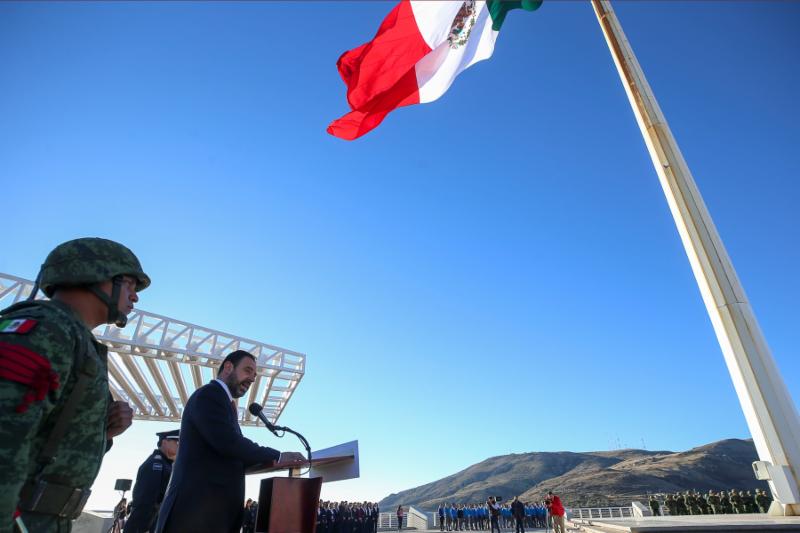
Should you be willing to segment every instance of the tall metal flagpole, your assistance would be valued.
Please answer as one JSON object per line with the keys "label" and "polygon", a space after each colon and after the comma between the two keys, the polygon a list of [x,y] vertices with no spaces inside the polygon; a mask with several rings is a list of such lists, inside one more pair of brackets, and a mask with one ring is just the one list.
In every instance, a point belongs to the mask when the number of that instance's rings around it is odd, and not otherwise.
{"label": "tall metal flagpole", "polygon": [[715,331],[761,462],[754,463],[756,478],[768,480],[777,503],[771,507],[770,514],[800,515],[800,418],[764,338],[738,278],[693,178],[616,16],[608,0],[590,0],[597,16],[652,159]]}

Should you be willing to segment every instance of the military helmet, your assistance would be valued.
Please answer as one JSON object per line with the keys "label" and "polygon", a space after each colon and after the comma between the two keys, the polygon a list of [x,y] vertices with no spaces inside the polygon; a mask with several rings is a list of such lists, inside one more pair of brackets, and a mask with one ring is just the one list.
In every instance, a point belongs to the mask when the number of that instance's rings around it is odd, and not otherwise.
{"label": "military helmet", "polygon": [[61,244],[51,251],[42,266],[38,281],[41,289],[48,297],[52,296],[57,286],[69,286],[92,285],[110,280],[116,276],[127,275],[137,279],[136,291],[142,291],[150,285],[150,278],[145,274],[137,257],[126,247],[116,242],[100,238],[79,238]]}

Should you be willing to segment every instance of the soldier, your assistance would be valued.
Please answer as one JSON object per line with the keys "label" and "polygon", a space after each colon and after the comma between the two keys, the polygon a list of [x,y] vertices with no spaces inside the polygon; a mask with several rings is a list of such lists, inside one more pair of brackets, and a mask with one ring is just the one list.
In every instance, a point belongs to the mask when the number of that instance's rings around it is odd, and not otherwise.
{"label": "soldier", "polygon": [[733,513],[733,509],[731,503],[731,501],[725,491],[722,491],[720,497],[720,504],[723,514],[728,514]]}
{"label": "soldier", "polygon": [[[28,301],[18,303],[0,312],[0,476],[0,531],[10,530],[14,519],[34,532],[71,531],[71,521],[79,516],[87,499],[105,453],[114,439],[131,425],[133,413],[127,403],[111,400],[107,371],[107,347],[96,340],[90,330],[107,323],[125,327],[128,314],[138,300],[137,293],[149,286],[150,281],[132,251],[115,242],[96,238],[83,238],[60,244],[47,256],[37,277],[37,282]],[[51,299],[47,301],[33,300],[39,288]]]}
{"label": "soldier", "polygon": [[734,509],[737,514],[742,514],[746,513],[744,506],[743,500],[740,494],[735,490],[731,490],[730,501]]}
{"label": "soldier", "polygon": [[686,509],[687,514],[692,515],[690,514],[694,514],[694,499],[692,493],[689,491],[684,491],[683,498]]}
{"label": "soldier", "polygon": [[677,508],[675,500],[672,494],[667,493],[665,500],[665,506],[666,506],[670,516],[674,516],[677,515]]}
{"label": "soldier", "polygon": [[752,509],[755,507],[756,503],[752,493],[748,490],[749,491],[740,491],[739,494],[742,498],[742,509],[744,509],[744,513],[752,513],[756,512]]}
{"label": "soldier", "polygon": [[720,496],[712,491],[714,490],[709,490],[707,498],[708,503],[710,506],[713,514],[721,514],[722,512],[720,501]]}
{"label": "soldier", "polygon": [[125,525],[124,533],[145,533],[153,528],[171,476],[172,466],[178,451],[179,435],[179,430],[157,433],[157,449],[148,457],[138,470],[135,484],[133,488],[132,510],[130,516]]}
{"label": "soldier", "polygon": [[653,517],[654,516],[661,516],[660,508],[660,504],[657,499],[656,501],[655,495],[650,495],[649,501],[649,505],[651,509]]}
{"label": "soldier", "polygon": [[688,510],[685,503],[685,500],[682,494],[676,492],[675,496],[676,508],[676,515],[688,515]]}
{"label": "soldier", "polygon": [[771,503],[771,498],[767,495],[765,491],[761,489],[756,489],[755,499],[759,512],[763,513],[767,513]]}
{"label": "soldier", "polygon": [[700,502],[701,498],[697,492],[693,492],[689,494],[690,501],[689,499],[690,505],[690,511],[692,515],[699,515],[703,514],[702,509]]}
{"label": "soldier", "polygon": [[712,514],[711,511],[710,505],[708,502],[706,495],[701,494],[697,493],[696,497],[702,514]]}

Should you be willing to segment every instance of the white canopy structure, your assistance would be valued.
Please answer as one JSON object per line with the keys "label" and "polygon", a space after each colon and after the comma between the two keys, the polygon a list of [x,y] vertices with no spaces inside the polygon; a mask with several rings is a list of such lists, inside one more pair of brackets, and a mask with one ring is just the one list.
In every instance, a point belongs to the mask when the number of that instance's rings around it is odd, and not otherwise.
{"label": "white canopy structure", "polygon": [[[238,409],[241,425],[255,426],[257,421],[246,408],[251,403],[257,401],[263,406],[263,412],[274,424],[280,416],[305,373],[305,354],[211,329],[137,309],[128,316],[128,324],[123,330],[111,325],[98,326],[93,332],[98,340],[109,347],[108,369],[111,393],[115,398],[127,401],[133,409],[135,419],[180,422],[184,405],[192,392],[212,379],[225,355],[236,349],[246,350],[256,357],[257,377]],[[0,272],[0,310],[28,297],[33,287],[32,281]],[[45,299],[40,292],[36,299]]]}

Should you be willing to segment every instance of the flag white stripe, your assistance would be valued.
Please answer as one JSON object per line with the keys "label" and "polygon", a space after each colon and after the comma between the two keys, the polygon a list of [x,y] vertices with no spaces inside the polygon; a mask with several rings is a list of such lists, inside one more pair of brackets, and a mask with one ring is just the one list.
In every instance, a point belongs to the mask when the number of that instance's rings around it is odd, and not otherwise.
{"label": "flag white stripe", "polygon": [[[478,1],[475,6],[478,13],[467,43],[455,49],[451,48],[449,41],[445,38],[442,42],[418,62],[415,67],[420,103],[426,103],[434,101],[443,95],[461,72],[477,62],[487,59],[492,55],[498,33],[492,29],[492,20],[485,1]],[[452,18],[447,23],[445,35],[449,34],[452,23]],[[460,7],[463,2],[452,2]]]}
{"label": "flag white stripe", "polygon": [[462,1],[442,0],[421,0],[410,2],[415,19],[417,27],[422,37],[430,48],[434,49],[447,40],[452,23],[459,11],[463,3]]}

